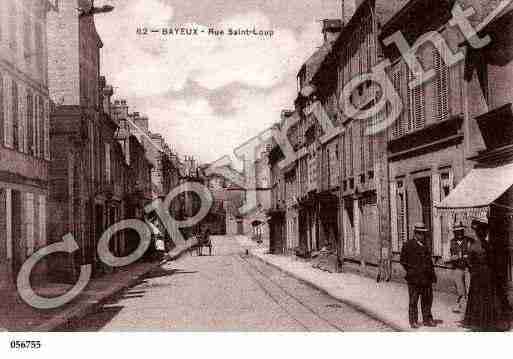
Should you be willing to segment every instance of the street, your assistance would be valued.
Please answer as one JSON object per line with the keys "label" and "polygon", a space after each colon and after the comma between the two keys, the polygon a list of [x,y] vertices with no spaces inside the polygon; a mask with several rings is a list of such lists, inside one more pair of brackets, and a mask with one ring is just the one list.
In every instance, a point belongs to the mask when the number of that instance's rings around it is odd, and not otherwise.
{"label": "street", "polygon": [[187,254],[178,260],[164,265],[140,279],[136,285],[123,291],[99,306],[95,312],[84,318],[67,323],[59,331],[261,331],[314,331],[323,332],[346,331],[391,331],[389,327],[307,285],[252,257],[247,257],[244,250],[232,236],[213,237],[214,256],[199,256]]}

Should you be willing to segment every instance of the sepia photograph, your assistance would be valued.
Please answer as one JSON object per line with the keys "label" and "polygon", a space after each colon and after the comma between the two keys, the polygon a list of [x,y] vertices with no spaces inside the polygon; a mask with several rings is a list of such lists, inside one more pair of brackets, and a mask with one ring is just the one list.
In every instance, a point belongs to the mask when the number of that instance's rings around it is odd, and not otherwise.
{"label": "sepia photograph", "polygon": [[226,342],[243,340],[244,353],[265,344],[248,334],[282,333],[289,347],[304,347],[304,333],[322,334],[318,346],[336,352],[328,343],[356,338],[362,347],[371,338],[398,338],[399,332],[415,338],[453,338],[491,332],[507,340],[513,324],[513,0],[0,0],[0,330],[8,355],[19,352],[40,353],[51,340],[70,338],[68,343],[96,343],[103,335],[126,333],[125,350],[143,333],[187,333],[189,349],[222,333],[233,334]]}

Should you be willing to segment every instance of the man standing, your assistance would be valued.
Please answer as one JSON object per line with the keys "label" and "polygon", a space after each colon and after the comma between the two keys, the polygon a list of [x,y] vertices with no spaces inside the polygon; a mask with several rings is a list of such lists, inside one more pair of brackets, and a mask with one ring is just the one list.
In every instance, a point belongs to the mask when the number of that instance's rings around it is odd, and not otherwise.
{"label": "man standing", "polygon": [[431,311],[433,299],[433,292],[432,285],[436,281],[436,277],[430,251],[426,245],[426,234],[428,230],[422,222],[414,226],[414,233],[413,238],[406,242],[402,249],[400,261],[406,272],[406,280],[408,284],[409,298],[409,318],[410,326],[415,329],[419,328],[418,319],[418,303],[420,298],[422,310],[423,325],[431,327],[436,326]]}
{"label": "man standing", "polygon": [[465,228],[461,223],[453,228],[454,237],[451,239],[450,248],[451,261],[450,262],[452,269],[451,275],[458,295],[457,304],[453,311],[455,313],[461,313],[466,303],[470,281],[470,276],[468,264],[468,251],[471,240],[470,238],[465,236]]}

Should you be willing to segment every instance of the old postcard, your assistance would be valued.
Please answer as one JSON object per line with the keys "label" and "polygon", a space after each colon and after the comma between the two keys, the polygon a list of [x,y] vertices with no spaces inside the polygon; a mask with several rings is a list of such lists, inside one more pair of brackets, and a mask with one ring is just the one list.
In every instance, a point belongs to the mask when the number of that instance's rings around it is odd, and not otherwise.
{"label": "old postcard", "polygon": [[513,0],[0,0],[0,329],[7,333],[9,351],[39,351],[46,343],[34,336],[12,336],[8,333],[87,332],[372,332],[510,332],[513,313]]}

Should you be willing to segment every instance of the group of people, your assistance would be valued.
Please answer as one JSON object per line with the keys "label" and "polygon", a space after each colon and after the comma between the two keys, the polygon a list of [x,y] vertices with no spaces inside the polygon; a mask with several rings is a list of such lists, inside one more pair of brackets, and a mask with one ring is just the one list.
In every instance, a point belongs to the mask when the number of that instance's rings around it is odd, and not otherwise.
{"label": "group of people", "polygon": [[[454,237],[451,241],[450,248],[451,259],[448,263],[451,268],[452,279],[455,285],[458,295],[457,303],[453,311],[457,313],[464,313],[462,325],[467,328],[478,331],[489,331],[504,330],[503,323],[504,295],[501,291],[493,267],[493,258],[490,252],[490,246],[487,239],[488,235],[488,224],[485,220],[474,219],[471,224],[471,228],[475,234],[475,238],[465,236],[465,227],[461,224],[453,227]],[[423,326],[436,327],[441,321],[434,319],[432,314],[433,292],[433,285],[437,280],[430,248],[428,248],[426,235],[428,231],[424,224],[420,223],[414,226],[414,236],[404,244],[401,254],[400,262],[406,271],[406,280],[408,284],[409,298],[409,323],[412,328],[419,328],[418,313],[418,303],[421,302]]]}

